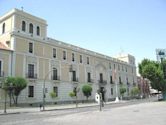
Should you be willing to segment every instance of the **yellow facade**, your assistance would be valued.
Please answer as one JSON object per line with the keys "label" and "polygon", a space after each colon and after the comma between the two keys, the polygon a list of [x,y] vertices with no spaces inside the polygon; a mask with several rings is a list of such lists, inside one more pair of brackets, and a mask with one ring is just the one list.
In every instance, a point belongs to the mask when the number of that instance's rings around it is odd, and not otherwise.
{"label": "yellow facade", "polygon": [[[93,88],[93,93],[91,99],[93,99],[97,89],[103,88],[107,90],[105,96],[107,100],[116,96],[115,89],[115,84],[110,84],[110,80],[115,70],[117,71],[116,76],[116,81],[119,86],[119,80],[120,78],[126,87],[126,88],[131,89],[134,85],[132,84],[136,83],[136,72],[135,59],[132,55],[128,55],[124,58],[114,58],[91,51],[75,46],[59,41],[47,37],[47,25],[45,20],[39,18],[26,13],[16,9],[0,18],[0,27],[5,21],[6,27],[5,33],[0,35],[0,42],[9,47],[12,51],[0,50],[0,60],[3,60],[3,69],[7,76],[18,76],[25,77],[28,81],[28,85],[26,89],[22,92],[22,97],[26,96],[26,98],[22,98],[22,102],[30,101],[30,103],[40,102],[42,97],[43,87],[43,81],[46,80],[47,96],[47,101],[52,101],[49,96],[49,92],[53,90],[53,87],[57,87],[61,90],[58,90],[59,94],[60,101],[67,101],[72,99],[68,95],[69,92],[73,90],[73,87],[80,87],[86,83],[90,84]],[[29,86],[34,88],[35,93],[34,93],[33,97],[26,95],[30,91]],[[53,69],[56,70],[56,74],[58,78],[53,79]],[[34,25],[33,26],[33,33],[29,33],[30,24]],[[25,21],[25,31],[22,30],[22,22]],[[40,28],[40,33],[41,34],[37,35],[37,26],[41,27]],[[127,79],[131,85],[129,88],[127,85]],[[113,87],[114,91],[112,96],[110,91]],[[66,55],[66,59],[63,58],[65,50]],[[7,41],[10,41],[10,45],[6,45]],[[56,53],[53,53],[53,48],[56,49]],[[80,100],[83,99],[80,91]],[[73,74],[75,74],[75,77],[73,81]],[[56,54],[55,58],[53,54]],[[30,71],[32,74],[28,74]]]}

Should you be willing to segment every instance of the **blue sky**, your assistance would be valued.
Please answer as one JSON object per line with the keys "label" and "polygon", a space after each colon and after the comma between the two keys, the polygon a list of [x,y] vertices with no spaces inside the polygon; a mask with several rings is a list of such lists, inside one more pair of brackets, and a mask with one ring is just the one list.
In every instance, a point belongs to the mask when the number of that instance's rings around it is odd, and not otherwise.
{"label": "blue sky", "polygon": [[13,8],[21,9],[21,6],[23,6],[25,11],[39,17],[43,18],[47,20],[48,28],[48,36],[58,40],[79,46],[88,49],[110,56],[116,55],[122,51],[134,55],[137,61],[140,62],[143,58],[147,58],[151,59],[156,60],[155,49],[158,48],[166,48],[166,0],[0,0],[0,16],[7,12]]}

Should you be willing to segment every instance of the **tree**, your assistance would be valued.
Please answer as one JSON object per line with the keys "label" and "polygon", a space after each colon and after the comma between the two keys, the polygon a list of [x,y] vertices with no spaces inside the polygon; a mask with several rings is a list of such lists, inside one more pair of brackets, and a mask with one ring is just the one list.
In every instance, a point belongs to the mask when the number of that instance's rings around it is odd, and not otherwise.
{"label": "tree", "polygon": [[87,101],[90,95],[91,97],[92,87],[90,85],[86,84],[82,87],[82,91],[83,93],[85,97],[86,95]]}
{"label": "tree", "polygon": [[161,63],[159,62],[151,61],[153,60],[144,59],[139,65],[139,72],[143,78],[146,78],[150,80],[150,85],[151,83],[152,88],[157,89],[157,90],[162,92],[164,99],[165,101],[166,99],[166,79],[164,79],[166,67],[166,60],[162,61]]}
{"label": "tree", "polygon": [[69,93],[69,96],[72,98],[76,97],[75,98],[76,109],[78,107],[77,96],[78,91],[79,93],[79,88],[75,87],[72,92]]}
{"label": "tree", "polygon": [[131,94],[133,97],[136,96],[140,93],[140,91],[138,87],[135,87],[131,89]]}
{"label": "tree", "polygon": [[121,99],[123,97],[126,91],[126,88],[122,86],[120,87],[120,91]]}
{"label": "tree", "polygon": [[[56,93],[53,91],[49,93],[49,94],[52,99],[56,99],[57,97]],[[55,103],[56,105],[56,102]]]}
{"label": "tree", "polygon": [[73,92],[70,92],[69,95],[71,97],[75,97],[77,95]]}
{"label": "tree", "polygon": [[8,77],[3,79],[3,84],[2,89],[4,89],[6,94],[7,93],[8,93],[10,100],[10,107],[11,105],[11,97],[13,97],[14,104],[15,102],[14,95],[13,94],[14,86],[13,86],[15,79],[14,77]]}
{"label": "tree", "polygon": [[19,77],[15,77],[13,85],[14,87],[14,92],[13,90],[15,97],[15,102],[16,106],[18,102],[18,97],[21,92],[25,87],[26,89],[27,83],[27,82],[25,78]]}
{"label": "tree", "polygon": [[55,92],[50,92],[49,94],[52,99],[55,99],[57,96]]}
{"label": "tree", "polygon": [[[21,91],[25,88],[26,88],[27,84],[27,82],[25,78],[19,77],[7,77],[4,83],[3,89],[7,90],[5,91],[10,91],[10,99],[12,94],[13,99],[15,104],[17,105],[18,101],[18,97]],[[11,90],[12,88],[12,92]]]}

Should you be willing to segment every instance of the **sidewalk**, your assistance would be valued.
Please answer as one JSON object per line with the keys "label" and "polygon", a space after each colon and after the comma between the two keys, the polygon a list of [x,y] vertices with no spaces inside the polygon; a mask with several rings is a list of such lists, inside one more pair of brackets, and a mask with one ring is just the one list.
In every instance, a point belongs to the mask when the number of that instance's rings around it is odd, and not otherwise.
{"label": "sidewalk", "polygon": [[[0,109],[0,115],[14,114],[29,113],[36,112],[40,112],[40,107],[10,107],[12,108],[8,107],[6,111],[8,112],[6,113],[5,114],[3,109]],[[46,105],[45,107],[45,111],[57,110],[61,110],[72,109],[76,108],[76,104],[58,104],[56,105]],[[78,108],[87,107],[95,106],[99,106],[99,104],[97,103],[79,103],[78,106]],[[113,101],[111,102],[106,102],[106,106],[108,104],[115,104],[115,102]],[[127,101],[119,101],[121,102],[117,102],[120,103],[124,103]],[[42,112],[42,107],[41,110]]]}

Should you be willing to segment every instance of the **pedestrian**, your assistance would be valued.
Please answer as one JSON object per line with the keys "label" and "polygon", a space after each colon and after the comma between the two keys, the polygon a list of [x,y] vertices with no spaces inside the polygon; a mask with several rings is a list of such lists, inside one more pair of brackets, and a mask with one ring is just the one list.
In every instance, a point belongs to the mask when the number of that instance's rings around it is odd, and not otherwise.
{"label": "pedestrian", "polygon": [[39,106],[40,108],[40,112],[42,107],[42,106],[41,102]]}

